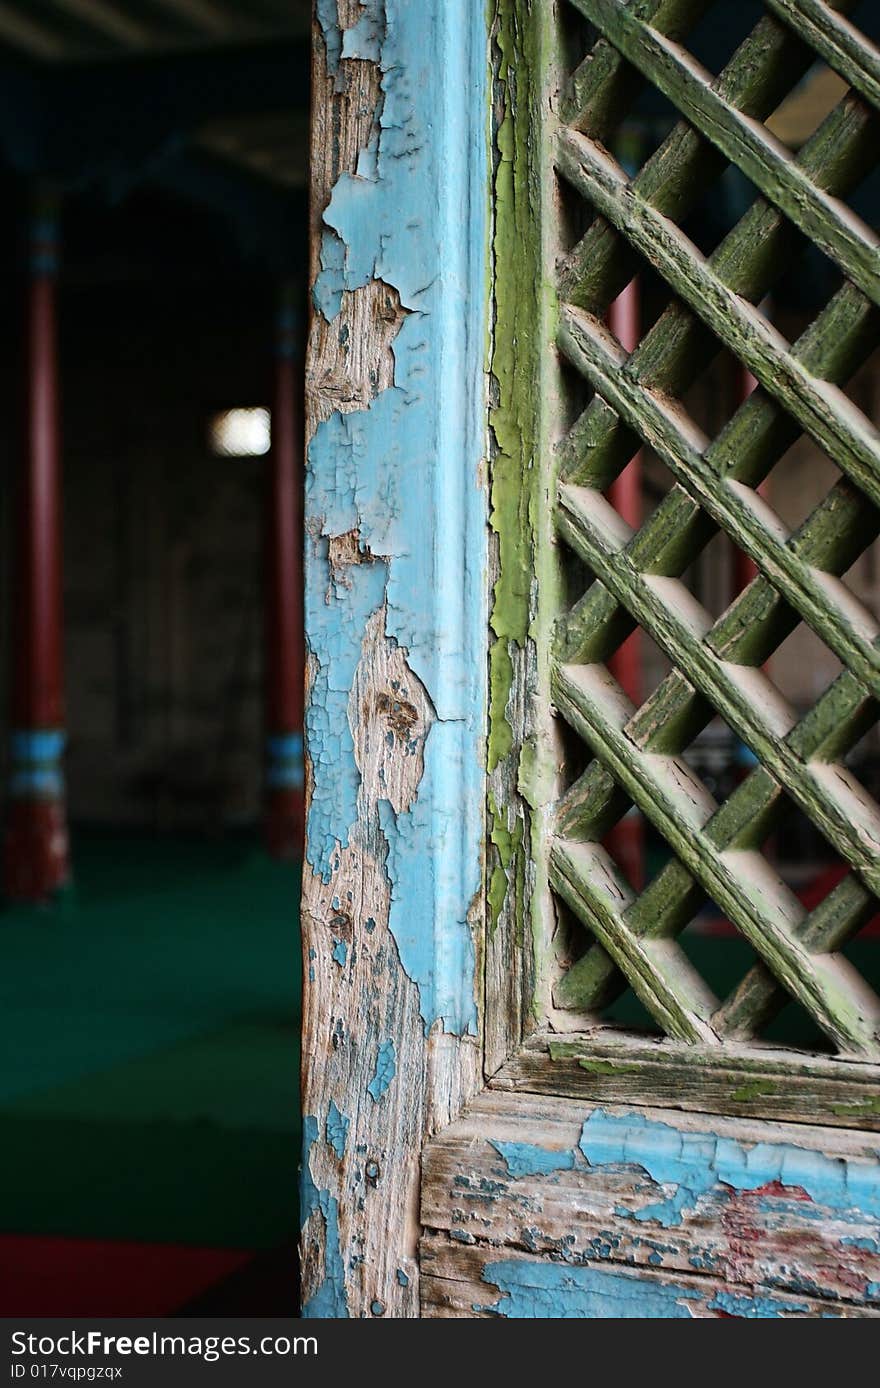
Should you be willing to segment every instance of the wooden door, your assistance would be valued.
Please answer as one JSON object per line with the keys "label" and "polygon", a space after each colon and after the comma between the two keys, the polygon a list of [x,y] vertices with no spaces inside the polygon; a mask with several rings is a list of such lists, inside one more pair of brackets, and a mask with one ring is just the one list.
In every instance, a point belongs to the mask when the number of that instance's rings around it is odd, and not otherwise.
{"label": "wooden door", "polygon": [[[880,875],[880,814],[855,753],[877,725],[879,625],[850,572],[880,529],[880,448],[869,399],[849,384],[868,364],[880,334],[878,244],[863,197],[879,154],[880,56],[850,3],[815,0],[497,0],[490,17],[464,0],[316,0],[313,120],[313,316],[309,360],[308,602],[310,802],[304,912],[306,963],[303,1314],[550,1317],[876,1315],[880,1309],[880,1007],[870,970],[850,947],[874,918]],[[775,839],[794,814],[815,830],[840,870],[813,900],[783,872]],[[799,440],[829,463],[829,487],[795,524],[774,509],[772,483]],[[789,336],[765,302],[794,264],[830,271]],[[707,909],[745,952],[737,977],[720,990],[691,929]],[[829,653],[833,674],[804,708],[786,695],[797,631]],[[696,752],[710,724],[743,750],[735,780],[713,786]],[[708,546],[726,546],[730,591],[712,602],[693,576]],[[826,104],[795,138],[778,115],[820,79]],[[793,1002],[818,1039],[807,1043],[767,1038],[775,1016]],[[638,517],[623,482],[639,453],[654,485]],[[719,362],[736,385],[724,406],[705,396]],[[642,286],[644,316],[623,326],[620,297]],[[634,630],[644,646],[638,664],[620,654]],[[654,860],[632,855],[634,822]]]}

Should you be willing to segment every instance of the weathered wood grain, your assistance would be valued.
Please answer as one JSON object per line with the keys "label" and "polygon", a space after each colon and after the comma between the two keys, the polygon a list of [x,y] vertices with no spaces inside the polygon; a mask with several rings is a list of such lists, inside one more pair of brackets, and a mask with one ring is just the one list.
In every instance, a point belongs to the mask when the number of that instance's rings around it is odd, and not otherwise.
{"label": "weathered wood grain", "polygon": [[790,1121],[794,1125],[820,1122],[828,1126],[880,1131],[880,1066],[762,1046],[702,1047],[599,1028],[579,1035],[535,1034],[493,1079],[493,1089],[548,1095],[562,1095],[604,1104],[639,1103],[686,1111]]}
{"label": "weathered wood grain", "polygon": [[552,489],[553,447],[564,424],[559,359],[546,349],[556,333],[556,304],[547,269],[559,256],[556,179],[546,155],[546,134],[556,120],[555,104],[560,80],[556,8],[534,0],[496,0],[493,32],[495,176],[493,190],[494,311],[492,331],[491,484],[494,555],[490,647],[490,706],[488,836],[488,927],[486,941],[486,1076],[495,1072],[549,1004],[556,920],[548,889],[544,818],[559,789],[560,748],[557,728],[546,713],[550,700],[550,645],[546,638],[560,605],[563,583],[548,494]]}
{"label": "weathered wood grain", "polygon": [[[481,1249],[462,1249],[460,1245],[437,1238],[422,1240],[421,1255],[424,1267],[422,1309],[423,1318],[491,1318],[498,1317],[570,1319],[737,1318],[875,1318],[879,1313],[871,1309],[820,1301],[808,1296],[792,1296],[765,1289],[739,1294],[729,1293],[699,1277],[685,1279],[666,1274],[613,1273],[597,1269],[584,1288],[584,1268],[578,1272],[536,1256],[505,1252],[502,1258]],[[500,1263],[507,1281],[500,1288],[491,1281]]]}
{"label": "weathered wood grain", "polygon": [[[428,1144],[425,1154],[421,1217],[427,1232],[421,1243],[423,1314],[625,1314],[630,1294],[638,1304],[628,1313],[678,1315],[681,1309],[666,1304],[663,1288],[685,1288],[686,1314],[771,1315],[880,1315],[876,1286],[880,1269],[880,1215],[876,1185],[880,1140],[850,1131],[678,1114],[647,1108],[595,1108],[580,1101],[492,1091],[482,1094],[463,1117]],[[506,1268],[521,1258],[535,1265]]]}
{"label": "weathered wood grain", "polygon": [[[485,179],[484,119],[479,116],[486,37],[482,22],[453,24],[445,7],[320,0],[314,19],[310,279],[312,306],[307,363],[307,636],[310,652],[306,755],[309,812],[302,912],[304,957],[302,1255],[304,1316],[418,1316],[418,1210],[420,1154],[425,1137],[450,1121],[480,1083],[482,769],[485,534],[484,228],[480,195]],[[475,103],[457,129],[456,169],[438,172],[449,124],[428,139],[438,97],[427,90],[434,79],[471,90]],[[471,563],[448,564],[443,525],[455,527]]]}

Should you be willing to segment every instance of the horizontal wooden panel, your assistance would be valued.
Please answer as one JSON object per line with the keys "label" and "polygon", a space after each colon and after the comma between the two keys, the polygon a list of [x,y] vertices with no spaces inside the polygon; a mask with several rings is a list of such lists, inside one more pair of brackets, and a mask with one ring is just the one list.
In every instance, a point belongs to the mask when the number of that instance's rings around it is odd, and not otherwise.
{"label": "horizontal wooden panel", "polygon": [[546,1033],[534,1036],[493,1078],[494,1087],[517,1091],[575,1097],[603,1103],[637,1102],[686,1111],[788,1120],[801,1124],[821,1123],[825,1125],[880,1131],[880,1066],[770,1047],[725,1045],[708,1049],[602,1028],[594,1032],[564,1035]]}
{"label": "horizontal wooden panel", "polygon": [[[541,1286],[555,1309],[544,1314],[565,1315],[564,1306],[602,1297],[602,1271],[638,1268],[645,1303],[671,1298],[664,1315],[723,1313],[746,1316],[824,1313],[829,1309],[815,1298],[880,1315],[872,1300],[880,1274],[880,1140],[847,1131],[671,1113],[651,1108],[596,1107],[584,1101],[491,1090],[479,1096],[465,1116],[429,1144],[423,1161],[422,1222],[431,1233],[422,1246],[423,1278],[467,1285],[467,1294],[446,1285],[424,1292],[436,1314],[475,1314],[497,1306],[500,1314],[527,1314],[502,1308],[505,1298],[541,1315]],[[523,1286],[508,1268],[499,1276],[498,1267],[532,1256],[557,1273],[522,1271]],[[608,1295],[625,1301],[628,1287],[609,1284]],[[627,1314],[607,1307],[595,1314]]]}

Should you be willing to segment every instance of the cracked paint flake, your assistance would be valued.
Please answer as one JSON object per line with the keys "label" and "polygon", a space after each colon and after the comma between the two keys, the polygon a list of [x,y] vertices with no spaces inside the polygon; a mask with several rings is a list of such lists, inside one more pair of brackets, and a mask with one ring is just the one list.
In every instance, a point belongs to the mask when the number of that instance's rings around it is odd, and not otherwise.
{"label": "cracked paint flake", "polygon": [[744,1143],[710,1133],[683,1132],[673,1126],[635,1114],[614,1115],[600,1109],[593,1112],[583,1125],[579,1148],[590,1165],[637,1165],[659,1185],[671,1188],[665,1199],[636,1211],[623,1210],[619,1213],[641,1221],[654,1220],[668,1227],[682,1223],[682,1215],[695,1209],[699,1199],[720,1185],[738,1191],[757,1191],[777,1181],[781,1186],[804,1191],[816,1205],[845,1214],[857,1213],[880,1220],[880,1162],[875,1158],[838,1158],[792,1144],[777,1142]]}
{"label": "cracked paint flake", "polygon": [[339,29],[338,0],[315,0],[315,13],[323,35],[327,58],[327,67],[332,77],[337,73],[342,52],[342,36]]}
{"label": "cracked paint flake", "polygon": [[350,1123],[350,1119],[340,1111],[331,1097],[329,1104],[325,1129],[326,1139],[340,1161],[344,1155]]}
{"label": "cracked paint flake", "polygon": [[[709,1309],[720,1312],[726,1316],[736,1318],[778,1318],[780,1314],[780,1304],[769,1297],[758,1295],[753,1296],[739,1295],[719,1290],[709,1304]],[[809,1306],[803,1303],[786,1304],[786,1310],[792,1312],[809,1313]]]}
{"label": "cracked paint flake", "polygon": [[493,1305],[475,1306],[475,1310],[492,1312],[502,1317],[528,1319],[549,1318],[560,1319],[689,1318],[692,1313],[687,1303],[703,1299],[700,1292],[683,1286],[620,1274],[587,1266],[572,1266],[549,1262],[536,1263],[523,1260],[509,1260],[489,1264],[484,1268],[483,1281],[496,1287],[503,1295]]}
{"label": "cracked paint flake", "polygon": [[502,1141],[490,1138],[490,1143],[504,1160],[509,1174],[515,1178],[532,1175],[547,1174],[573,1169],[575,1165],[575,1154],[573,1150],[546,1149],[536,1144]]}
{"label": "cracked paint flake", "polygon": [[380,1045],[376,1062],[374,1075],[367,1088],[369,1094],[374,1102],[378,1102],[388,1089],[396,1074],[396,1060],[394,1043],[391,1039],[387,1039]]}
{"label": "cracked paint flake", "polygon": [[[484,104],[485,52],[466,39],[474,24],[466,0],[436,5],[404,0],[368,0],[356,24],[340,35],[333,6],[325,0],[318,8],[331,76],[343,58],[379,64],[382,94],[372,141],[357,162],[357,173],[340,175],[325,212],[320,271],[313,289],[314,306],[331,323],[339,314],[343,297],[379,279],[397,292],[404,314],[393,344],[394,381],[364,409],[335,413],[320,422],[309,445],[306,507],[311,539],[307,567],[307,632],[314,673],[307,719],[307,741],[313,776],[306,856],[326,882],[356,820],[359,779],[347,706],[368,618],[385,605],[387,636],[401,647],[413,672],[425,687],[436,715],[424,747],[424,773],[414,802],[401,812],[379,800],[391,896],[390,924],[404,971],[417,984],[425,1033],[438,1021],[452,1034],[476,1034],[475,957],[468,912],[480,886],[482,825],[486,584],[485,498],[479,482],[483,440],[483,321],[471,306],[485,303],[486,202],[471,190],[487,187],[485,132],[472,117]],[[365,561],[347,568],[348,587],[333,581],[328,542],[355,532]]]}
{"label": "cracked paint flake", "polygon": [[325,1275],[321,1284],[302,1308],[302,1318],[347,1318],[349,1314],[345,1293],[343,1263],[340,1245],[338,1200],[326,1189],[318,1189],[312,1177],[310,1161],[311,1153],[319,1138],[318,1120],[310,1114],[303,1117],[303,1144],[304,1156],[300,1186],[300,1209],[303,1229],[316,1214],[324,1221]]}

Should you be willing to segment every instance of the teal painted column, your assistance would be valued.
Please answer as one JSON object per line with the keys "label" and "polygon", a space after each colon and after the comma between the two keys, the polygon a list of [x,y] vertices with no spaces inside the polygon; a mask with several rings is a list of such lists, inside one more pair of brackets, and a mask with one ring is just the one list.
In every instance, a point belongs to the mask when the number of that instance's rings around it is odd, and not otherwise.
{"label": "teal painted column", "polygon": [[468,0],[369,0],[360,6],[317,0],[314,45],[312,316],[307,364],[306,619],[310,685],[306,717],[307,831],[303,910],[306,975],[304,1010],[303,1296],[305,1316],[418,1315],[417,1207],[420,1146],[433,1123],[450,1118],[481,1082],[480,977],[487,645],[487,385],[489,48],[485,8]]}

